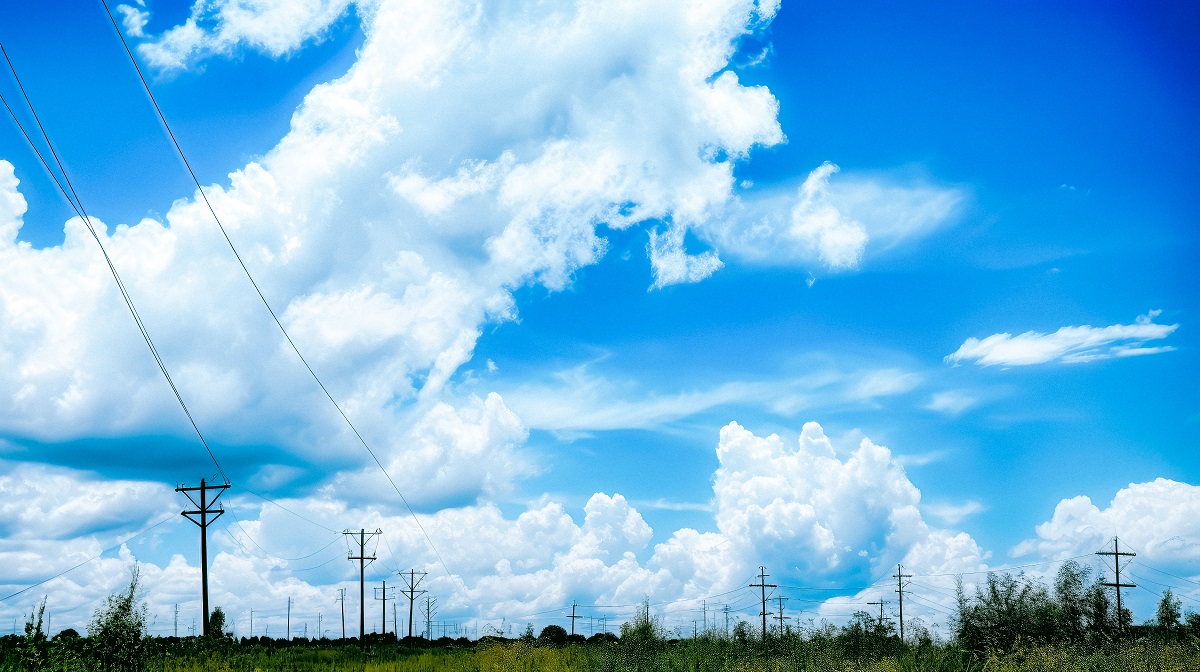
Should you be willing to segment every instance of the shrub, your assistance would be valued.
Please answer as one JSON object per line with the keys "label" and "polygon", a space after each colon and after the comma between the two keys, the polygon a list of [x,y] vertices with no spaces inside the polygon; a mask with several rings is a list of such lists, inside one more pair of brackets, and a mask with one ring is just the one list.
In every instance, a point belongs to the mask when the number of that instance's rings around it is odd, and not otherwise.
{"label": "shrub", "polygon": [[146,633],[147,614],[145,605],[138,600],[139,571],[136,565],[131,573],[131,579],[127,589],[109,596],[95,612],[88,629],[93,652],[100,669],[110,672],[133,672],[143,669],[146,649],[143,639]]}

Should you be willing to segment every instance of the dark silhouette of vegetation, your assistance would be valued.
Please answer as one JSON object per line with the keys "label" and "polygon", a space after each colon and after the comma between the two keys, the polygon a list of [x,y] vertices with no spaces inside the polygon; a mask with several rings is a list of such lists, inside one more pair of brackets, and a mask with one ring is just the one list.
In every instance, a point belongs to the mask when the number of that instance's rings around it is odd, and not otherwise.
{"label": "dark silhouette of vegetation", "polygon": [[544,627],[537,639],[538,646],[547,646],[560,647],[566,644],[568,636],[567,632],[562,626],[552,624]]}
{"label": "dark silhouette of vegetation", "polygon": [[129,585],[124,591],[109,596],[95,612],[88,629],[93,657],[99,668],[107,672],[131,672],[143,669],[146,651],[143,641],[146,634],[147,619],[146,606],[139,600],[139,569],[135,566],[132,571]]}

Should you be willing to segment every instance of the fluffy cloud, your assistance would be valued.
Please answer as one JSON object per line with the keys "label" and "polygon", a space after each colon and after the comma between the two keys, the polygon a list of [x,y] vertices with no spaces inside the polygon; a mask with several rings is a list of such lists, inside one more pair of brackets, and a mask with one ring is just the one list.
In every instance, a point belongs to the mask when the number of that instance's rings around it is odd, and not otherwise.
{"label": "fluffy cloud", "polygon": [[[599,227],[623,228],[655,219],[687,227],[713,217],[731,196],[732,166],[754,147],[781,141],[776,101],[764,87],[744,87],[727,67],[739,37],[766,24],[773,11],[746,0],[703,5],[634,3],[479,7],[476,3],[417,3],[391,0],[359,6],[366,39],[349,73],[310,92],[293,117],[290,131],[271,152],[207,189],[210,200],[299,345],[373,444],[388,452],[408,438],[404,430],[442,402],[441,390],[472,354],[483,325],[516,318],[513,290],[531,283],[562,290],[579,267],[596,262],[607,247]],[[221,444],[270,444],[314,466],[339,465],[351,449],[333,452],[315,446],[348,443],[338,420],[269,323],[200,201],[176,201],[163,220],[100,227],[102,238],[201,425]],[[0,378],[4,431],[32,439],[55,442],[81,436],[180,433],[184,429],[79,221],[68,221],[62,246],[37,251],[16,241],[25,207],[10,165],[0,162],[0,259],[10,272],[0,279],[0,358],[9,373]],[[204,2],[184,25],[146,38],[141,50],[157,67],[169,69],[243,45],[277,56],[304,45],[346,10],[347,3]],[[720,265],[713,255],[686,256],[670,232],[653,243],[652,263],[661,282],[698,279]]]}
{"label": "fluffy cloud", "polygon": [[[340,587],[356,588],[357,568],[347,561],[339,529],[384,529],[384,537],[373,537],[367,552],[379,558],[368,574],[374,582],[410,567],[430,573],[426,583],[446,616],[476,623],[497,623],[502,619],[528,619],[571,602],[619,606],[589,608],[592,614],[624,618],[644,596],[661,603],[671,623],[688,620],[696,601],[722,593],[733,605],[747,595],[746,580],[761,563],[782,583],[814,584],[831,577],[874,578],[899,561],[915,572],[934,573],[977,570],[985,555],[967,534],[928,526],[921,517],[919,492],[887,449],[865,439],[842,457],[817,423],[806,423],[795,448],[786,448],[778,436],[759,437],[733,422],[722,430],[716,452],[720,465],[713,479],[714,532],[679,529],[652,545],[653,532],[641,515],[622,495],[597,493],[586,502],[579,521],[561,503],[545,498],[510,516],[488,501],[417,514],[424,533],[404,511],[389,513],[370,502],[347,503],[331,488],[311,497],[263,504],[231,490],[227,516],[212,530],[212,601],[226,609],[246,631],[249,609],[255,609],[258,633],[274,614],[273,628],[280,628],[281,607],[291,595],[296,622],[312,622]],[[69,587],[78,591],[71,604],[57,604],[60,624],[86,622],[89,606],[117,587],[135,560],[140,559],[152,613],[169,614],[176,601],[195,613],[196,558],[174,555],[155,562],[149,546],[91,563],[42,589],[56,596]],[[80,537],[80,551],[62,557],[63,569],[97,552],[101,541]],[[449,424],[449,431],[483,432],[484,421],[465,426],[449,412],[430,421]],[[40,567],[35,576],[56,568]],[[16,604],[26,606],[36,595]]]}
{"label": "fluffy cloud", "polygon": [[1033,554],[1053,559],[1094,552],[1110,545],[1114,535],[1138,551],[1148,561],[1194,564],[1200,556],[1200,523],[1192,513],[1200,509],[1200,487],[1162,478],[1149,482],[1131,484],[1117,492],[1106,508],[1101,509],[1085,495],[1062,500],[1056,507],[1051,519],[1037,526],[1035,538],[1024,541],[1012,550],[1015,557]]}
{"label": "fluffy cloud", "polygon": [[[151,65],[162,70],[181,70],[212,55],[227,55],[244,46],[278,58],[293,52],[305,42],[320,37],[330,24],[343,15],[351,4],[349,0],[218,0],[195,3],[190,16],[184,24],[169,29],[153,41],[140,45],[139,52]],[[141,37],[149,18],[148,12],[126,5],[117,6],[127,30],[133,37]]]}
{"label": "fluffy cloud", "polygon": [[983,339],[969,338],[953,353],[944,358],[947,363],[956,364],[973,361],[980,366],[1021,366],[1052,362],[1079,363],[1106,359],[1155,354],[1175,350],[1170,346],[1145,346],[1146,342],[1166,338],[1178,328],[1179,324],[1163,325],[1153,321],[1162,311],[1154,309],[1145,315],[1138,316],[1134,324],[1102,327],[1082,326],[1065,326],[1050,334],[1030,331],[1014,336],[1008,333],[994,334]]}

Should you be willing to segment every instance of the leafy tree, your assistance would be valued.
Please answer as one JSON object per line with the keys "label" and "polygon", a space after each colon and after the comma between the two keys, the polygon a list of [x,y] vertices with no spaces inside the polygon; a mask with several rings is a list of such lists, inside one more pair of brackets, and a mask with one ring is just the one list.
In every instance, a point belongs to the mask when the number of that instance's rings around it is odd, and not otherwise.
{"label": "leafy tree", "polygon": [[1189,610],[1184,617],[1185,626],[1189,634],[1194,637],[1200,638],[1200,614]]}
{"label": "leafy tree", "polygon": [[208,631],[210,636],[216,638],[233,638],[232,628],[227,629],[226,616],[223,610],[220,606],[216,606],[213,610],[209,617],[209,626]]}
{"label": "leafy tree", "polygon": [[1083,617],[1086,640],[1093,644],[1097,644],[1111,640],[1116,630],[1116,617],[1114,607],[1109,597],[1106,587],[1102,585],[1105,581],[1105,577],[1100,574],[1092,586],[1087,589],[1083,597],[1084,609]]}
{"label": "leafy tree", "polygon": [[538,637],[538,645],[543,646],[561,647],[567,642],[568,634],[564,628],[558,625],[550,624],[543,629]]}
{"label": "leafy tree", "polygon": [[519,639],[524,643],[531,645],[536,642],[536,638],[534,634],[534,627],[532,623],[527,623],[523,633]]}
{"label": "leafy tree", "polygon": [[147,613],[145,604],[139,600],[139,569],[135,566],[132,571],[129,585],[124,591],[110,595],[94,613],[88,631],[93,644],[93,652],[101,669],[110,672],[138,671],[143,668],[147,648],[143,640],[146,633]]}
{"label": "leafy tree", "polygon": [[1182,615],[1181,608],[1181,602],[1179,598],[1174,596],[1172,590],[1168,588],[1164,593],[1157,608],[1156,617],[1158,628],[1168,635],[1174,633],[1179,627],[1179,623]]}

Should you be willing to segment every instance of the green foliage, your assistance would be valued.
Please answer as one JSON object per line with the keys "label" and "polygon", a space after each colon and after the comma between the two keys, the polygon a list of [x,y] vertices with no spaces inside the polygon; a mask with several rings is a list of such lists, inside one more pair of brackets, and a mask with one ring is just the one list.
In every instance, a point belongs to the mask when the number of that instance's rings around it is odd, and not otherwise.
{"label": "green foliage", "polygon": [[1180,599],[1174,596],[1172,591],[1168,588],[1162,596],[1156,611],[1156,621],[1157,625],[1166,635],[1170,636],[1179,629],[1181,616],[1182,616]]}
{"label": "green foliage", "polygon": [[105,601],[94,613],[88,629],[92,652],[99,669],[109,672],[131,672],[143,669],[146,650],[143,640],[146,632],[147,614],[145,605],[139,601],[139,569],[135,566],[131,573],[130,583],[124,591],[108,596]]}
{"label": "green foliage", "polygon": [[1009,651],[1023,644],[1042,645],[1060,644],[1097,646],[1113,641],[1121,631],[1117,621],[1128,623],[1131,614],[1125,608],[1119,616],[1109,599],[1102,575],[1089,585],[1090,570],[1073,561],[1062,564],[1054,584],[1053,592],[1039,581],[1017,574],[989,574],[984,585],[977,587],[974,595],[967,596],[959,583],[958,608],[952,623],[956,642],[971,651]]}
{"label": "green foliage", "polygon": [[620,627],[622,641],[652,642],[665,640],[667,634],[661,619],[650,612],[649,598],[644,598],[642,603],[637,607],[634,617],[629,622],[623,623]]}
{"label": "green foliage", "polygon": [[219,638],[233,638],[232,628],[227,628],[226,620],[226,616],[223,610],[220,606],[216,606],[209,616],[208,634],[212,637]]}
{"label": "green foliage", "polygon": [[537,645],[542,646],[560,647],[566,644],[568,636],[567,632],[562,626],[551,624],[544,627],[537,639]]}
{"label": "green foliage", "polygon": [[19,644],[19,657],[21,669],[32,671],[40,671],[48,667],[49,657],[49,646],[46,634],[43,629],[45,611],[48,598],[44,597],[42,601],[33,609],[28,617],[24,626],[24,637]]}

